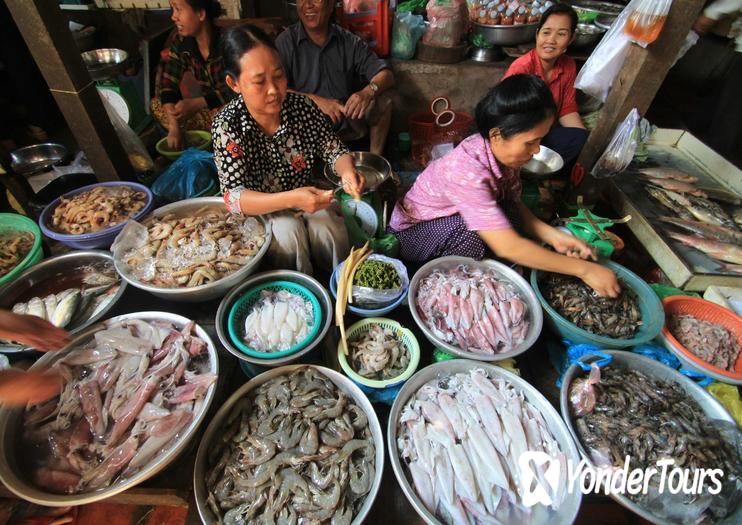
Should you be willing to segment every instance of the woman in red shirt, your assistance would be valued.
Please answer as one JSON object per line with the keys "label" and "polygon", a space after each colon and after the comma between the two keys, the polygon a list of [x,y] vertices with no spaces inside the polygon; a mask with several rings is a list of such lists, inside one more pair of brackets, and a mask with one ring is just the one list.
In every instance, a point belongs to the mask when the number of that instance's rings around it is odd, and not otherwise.
{"label": "woman in red shirt", "polygon": [[567,165],[577,158],[589,134],[579,115],[574,84],[576,77],[576,65],[574,60],[565,54],[567,48],[573,41],[578,20],[577,15],[571,6],[558,2],[545,11],[539,23],[537,31],[535,48],[512,63],[505,74],[505,78],[517,74],[529,74],[536,75],[547,83],[556,102],[558,120],[548,134],[542,139],[541,144],[560,153]]}

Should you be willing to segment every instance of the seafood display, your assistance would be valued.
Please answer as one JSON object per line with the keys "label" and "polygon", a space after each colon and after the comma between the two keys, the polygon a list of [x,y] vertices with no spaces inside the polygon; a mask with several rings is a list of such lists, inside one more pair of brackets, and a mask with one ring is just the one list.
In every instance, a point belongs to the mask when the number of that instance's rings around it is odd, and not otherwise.
{"label": "seafood display", "polygon": [[650,168],[643,168],[638,171],[648,177],[657,179],[672,180],[683,182],[690,184],[698,182],[698,178],[694,176],[673,168],[663,167],[654,167]]}
{"label": "seafood display", "polygon": [[596,335],[618,339],[632,339],[642,324],[640,309],[634,292],[625,283],[621,283],[621,293],[617,298],[601,297],[579,279],[574,277],[550,273],[541,277],[539,284],[542,293],[547,302],[562,316],[582,329]]}
{"label": "seafood display", "polygon": [[725,227],[692,220],[685,220],[669,217],[659,217],[660,221],[683,230],[690,232],[710,240],[731,244],[742,245],[742,231]]}
{"label": "seafood display", "polygon": [[24,259],[32,249],[35,239],[33,233],[26,231],[8,231],[0,233],[0,278],[8,273]]}
{"label": "seafood display", "polygon": [[55,208],[51,217],[51,228],[60,233],[77,235],[94,232],[122,223],[144,208],[147,202],[147,197],[146,193],[128,186],[99,186],[68,198],[61,196],[59,205]]}
{"label": "seafood display", "polygon": [[691,195],[687,195],[671,190],[648,186],[648,193],[666,207],[670,209],[683,219],[690,220],[694,218],[699,221],[710,224],[722,226],[733,229],[738,229],[730,216],[716,203],[708,199]]}
{"label": "seafood display", "polygon": [[228,525],[251,523],[326,523],[350,525],[372,487],[376,469],[382,466],[375,464],[376,446],[383,446],[374,442],[365,412],[320,371],[311,367],[302,367],[267,381],[251,391],[235,405],[215,446],[208,453],[209,462],[205,483],[208,494],[207,503],[219,522]]}
{"label": "seafood display", "polygon": [[349,362],[354,371],[366,378],[376,380],[387,380],[400,376],[406,370],[411,358],[410,353],[404,344],[393,330],[375,324],[371,326],[369,330],[356,339],[348,340],[349,353]]}
{"label": "seafood display", "polygon": [[93,335],[89,342],[68,352],[50,367],[62,377],[63,387],[60,395],[48,401],[28,407],[24,415],[22,443],[25,448],[17,453],[23,457],[24,469],[37,486],[56,493],[76,493],[93,491],[137,474],[173,444],[201,409],[206,392],[217,378],[211,373],[206,342],[193,334],[194,322],[179,330],[167,321],[129,319],[111,323]]}
{"label": "seafood display", "polygon": [[656,186],[666,190],[669,190],[681,193],[686,193],[700,197],[708,197],[707,193],[697,188],[691,184],[671,179],[660,179],[651,177],[647,177],[648,182]]}
{"label": "seafood display", "polygon": [[262,223],[255,218],[231,214],[224,209],[207,206],[186,217],[178,217],[172,213],[148,219],[137,233],[137,245],[123,253],[123,260],[133,274],[139,281],[163,288],[194,287],[216,281],[238,270],[253,259],[265,242],[266,232]]}
{"label": "seafood display", "polygon": [[245,320],[245,341],[250,348],[260,352],[273,352],[286,350],[304,341],[310,333],[314,320],[314,309],[312,304],[300,296],[284,290],[277,291],[263,290],[259,301],[255,304]]}
{"label": "seafood display", "polygon": [[[649,489],[628,497],[656,514],[663,508],[675,517],[667,517],[673,523],[699,523],[721,519],[738,504],[732,495],[739,490],[736,486],[742,471],[738,450],[721,434],[722,427],[715,424],[706,416],[698,404],[676,383],[653,378],[637,370],[614,364],[602,369],[592,366],[588,388],[576,381],[570,385],[570,402],[577,435],[594,462],[599,467],[615,466],[622,467],[629,455],[632,468],[645,470],[656,467],[658,460],[674,459],[673,468],[689,469],[693,480],[697,469],[722,469],[723,474],[721,494],[713,495],[706,493],[690,501],[684,494],[678,504],[686,506],[687,519],[681,521],[669,502],[674,497],[668,492],[657,498],[659,479],[652,478],[648,485]],[[591,396],[591,402],[585,403],[584,395]],[[575,402],[583,414],[575,413]]]}
{"label": "seafood display", "polygon": [[742,265],[742,245],[731,244],[710,239],[699,237],[695,235],[684,235],[672,232],[668,232],[670,237],[679,241],[683,244],[696,249],[718,260],[738,265]]}
{"label": "seafood display", "polygon": [[526,304],[516,291],[512,284],[502,279],[495,270],[460,265],[456,268],[448,270],[435,270],[421,280],[414,299],[423,320],[436,337],[468,351],[491,354],[510,351],[526,339],[530,324]]}
{"label": "seafood display", "polygon": [[729,371],[734,371],[736,362],[740,352],[740,345],[736,336],[723,326],[707,321],[698,319],[690,315],[673,315],[668,321],[668,328],[674,337],[688,350],[701,359],[714,366]]}
{"label": "seafood display", "polygon": [[[489,523],[528,523],[532,509],[523,506],[523,496],[527,489],[519,463],[520,456],[528,451],[544,452],[556,460],[566,473],[567,457],[550,430],[541,412],[532,404],[508,381],[500,377],[490,378],[482,368],[434,379],[420,388],[403,407],[399,422],[397,448],[415,491],[427,509],[446,524]],[[543,490],[551,491],[552,509],[558,510],[566,494],[565,476],[561,476],[556,488],[544,481],[544,471],[536,469]]]}
{"label": "seafood display", "polygon": [[15,303],[12,307],[12,312],[23,315],[32,315],[44,319],[61,328],[65,328],[75,319],[79,317],[92,317],[105,308],[114,297],[121,285],[117,276],[103,273],[85,275],[82,287],[69,288],[59,292],[50,294],[42,298],[34,297],[27,301]]}

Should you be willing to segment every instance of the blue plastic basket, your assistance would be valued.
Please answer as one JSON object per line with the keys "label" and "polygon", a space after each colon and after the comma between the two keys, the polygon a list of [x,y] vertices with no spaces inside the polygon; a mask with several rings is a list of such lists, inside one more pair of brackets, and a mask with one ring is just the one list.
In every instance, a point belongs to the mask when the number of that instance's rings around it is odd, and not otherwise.
{"label": "blue plastic basket", "polygon": [[[397,308],[406,298],[409,291],[409,287],[406,287],[397,299],[390,303],[382,307],[375,309],[360,308],[349,303],[347,309],[359,316],[367,318],[374,317],[382,317]],[[340,266],[337,266],[330,279],[329,286],[333,299],[337,300],[337,273]]]}
{"label": "blue plastic basket", "polygon": [[[316,296],[305,287],[289,281],[274,281],[253,288],[237,300],[231,307],[228,319],[228,329],[230,337],[237,348],[251,357],[266,359],[273,359],[287,356],[299,351],[311,342],[316,336],[322,324],[322,312],[320,304]],[[285,350],[273,352],[261,352],[246,345],[243,337],[245,320],[252,310],[254,305],[263,298],[261,293],[266,290],[276,292],[284,290],[301,297],[311,303],[313,311],[313,323],[310,331],[304,340]]]}
{"label": "blue plastic basket", "polygon": [[629,339],[618,339],[597,335],[580,328],[560,315],[546,300],[540,291],[538,279],[540,273],[534,269],[531,273],[530,283],[546,314],[545,320],[552,330],[564,339],[567,339],[573,343],[590,343],[606,349],[619,349],[641,345],[654,339],[663,328],[665,321],[664,311],[661,302],[650,286],[638,276],[624,267],[612,261],[600,262],[615,272],[624,285],[632,289],[636,296],[641,315],[642,324],[633,338]]}

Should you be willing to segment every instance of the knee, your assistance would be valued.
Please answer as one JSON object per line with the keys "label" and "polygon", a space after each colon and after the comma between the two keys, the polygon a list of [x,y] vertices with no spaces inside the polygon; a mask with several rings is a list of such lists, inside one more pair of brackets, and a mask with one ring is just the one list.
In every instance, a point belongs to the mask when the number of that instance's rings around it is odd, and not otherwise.
{"label": "knee", "polygon": [[272,217],[271,224],[273,239],[272,244],[283,247],[288,246],[295,246],[299,244],[302,238],[306,236],[306,231],[301,217],[296,217],[288,213]]}
{"label": "knee", "polygon": [[347,231],[343,220],[341,216],[332,213],[328,211],[321,211],[311,215],[306,223],[311,236],[323,240],[340,240],[347,239]]}

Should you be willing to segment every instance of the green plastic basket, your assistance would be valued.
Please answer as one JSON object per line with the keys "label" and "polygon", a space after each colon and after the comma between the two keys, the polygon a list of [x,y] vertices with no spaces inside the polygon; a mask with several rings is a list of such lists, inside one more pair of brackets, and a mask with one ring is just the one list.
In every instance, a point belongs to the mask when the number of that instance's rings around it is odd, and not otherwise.
{"label": "green plastic basket", "polygon": [[36,222],[22,215],[13,213],[0,213],[0,234],[10,231],[27,231],[33,234],[34,241],[30,251],[12,270],[0,278],[0,287],[12,281],[26,269],[41,261],[43,257],[43,252],[41,244],[42,240],[42,234]]}
{"label": "green plastic basket", "polygon": [[418,367],[420,359],[420,346],[414,334],[399,323],[390,319],[377,317],[364,319],[355,323],[348,328],[346,338],[349,343],[366,333],[375,325],[394,331],[402,343],[410,353],[410,361],[404,372],[399,376],[385,380],[376,380],[365,378],[353,370],[343,351],[342,341],[338,343],[337,354],[339,364],[344,373],[354,382],[367,387],[379,389],[392,388],[404,382],[412,376]]}
{"label": "green plastic basket", "polygon": [[[228,320],[228,331],[233,343],[243,352],[252,357],[266,359],[273,359],[283,357],[297,352],[309,344],[316,336],[321,326],[322,320],[322,312],[320,304],[315,295],[306,288],[293,282],[285,281],[274,281],[253,288],[235,302],[231,308]],[[284,290],[301,297],[312,304],[313,312],[313,323],[309,333],[303,341],[285,350],[273,352],[262,352],[247,346],[243,338],[244,328],[244,322],[256,303],[261,300],[262,292],[266,290],[276,292]]]}

